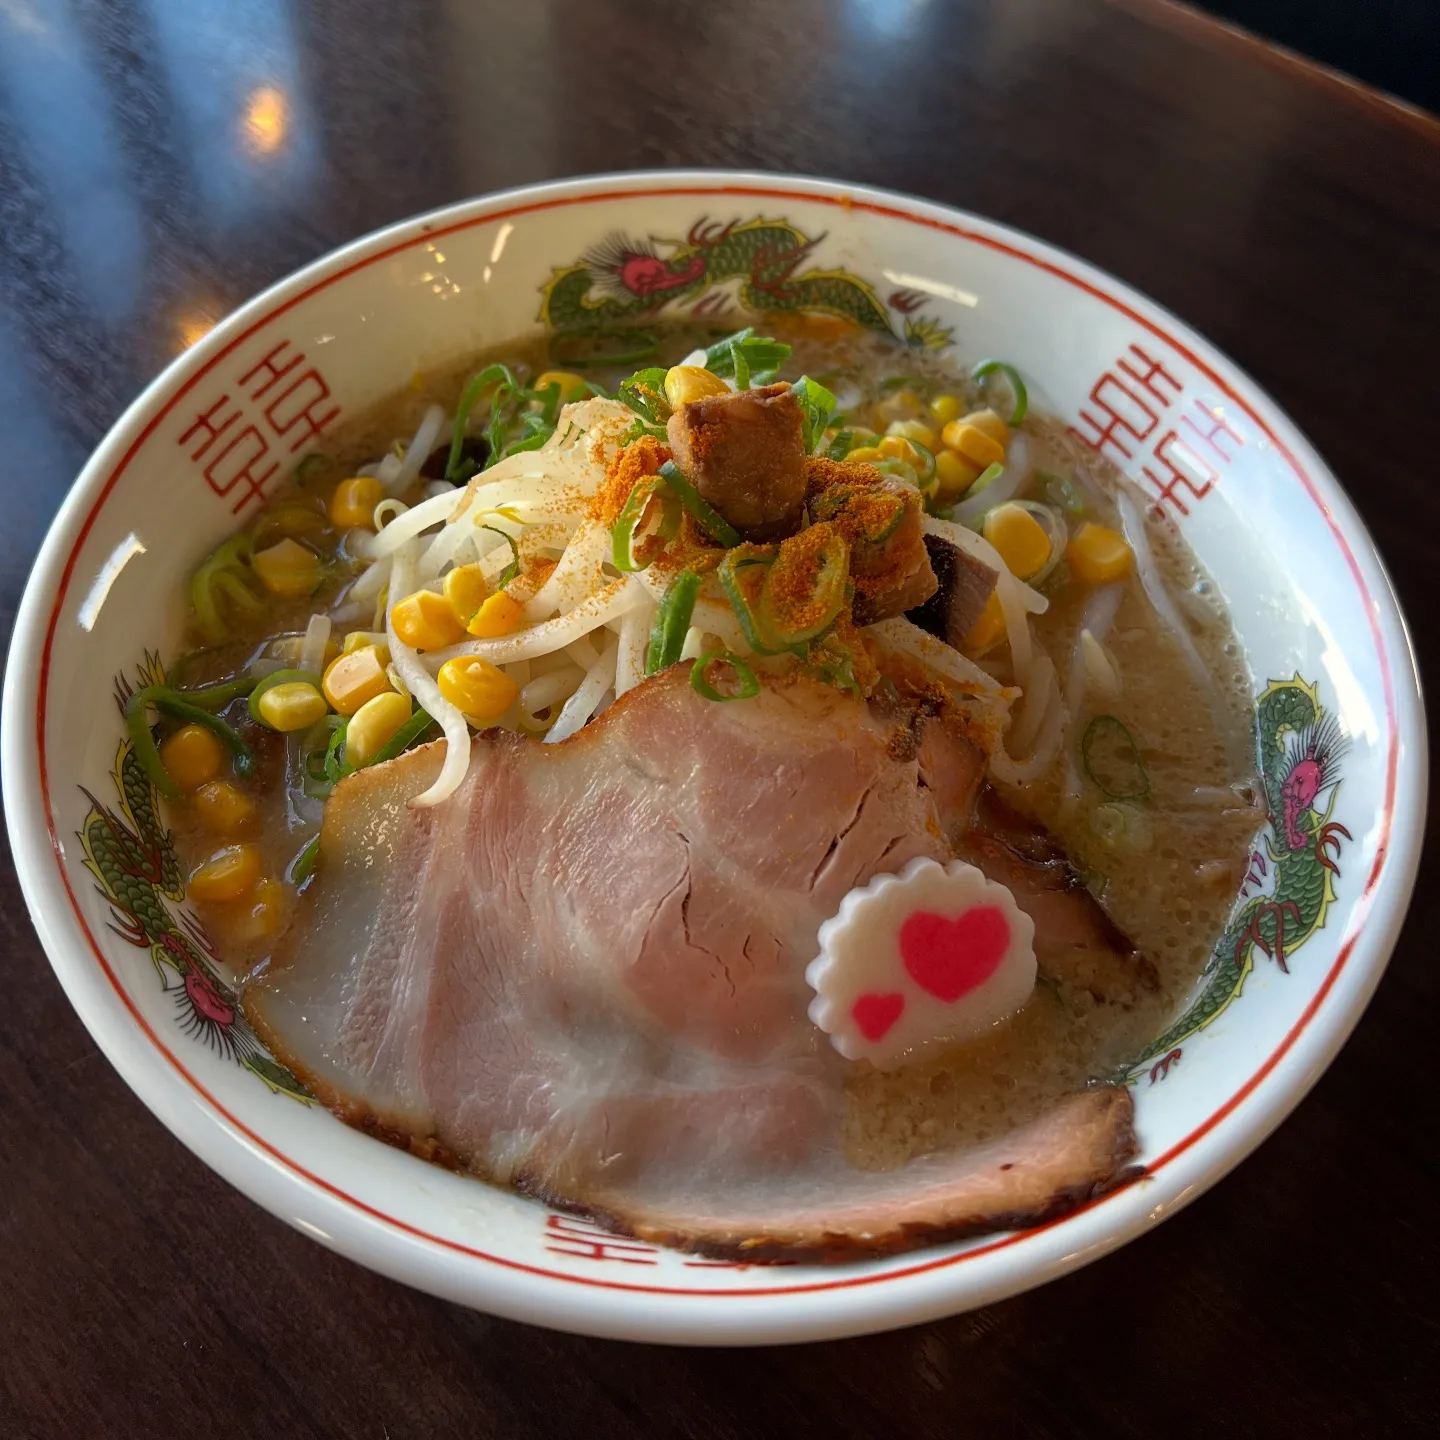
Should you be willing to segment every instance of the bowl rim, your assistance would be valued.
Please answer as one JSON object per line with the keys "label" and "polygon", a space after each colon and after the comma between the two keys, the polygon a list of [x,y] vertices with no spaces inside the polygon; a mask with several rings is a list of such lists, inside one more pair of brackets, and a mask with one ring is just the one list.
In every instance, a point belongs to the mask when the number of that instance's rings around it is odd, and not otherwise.
{"label": "bowl rim", "polygon": [[[48,531],[18,609],[6,672],[0,757],[11,846],[28,909],[61,985],[94,1039],[133,1090],[189,1149],[266,1209],[359,1262],[431,1293],[513,1318],[616,1338],[711,1344],[799,1341],[872,1331],[940,1316],[1020,1292],[1096,1259],[1185,1205],[1245,1158],[1304,1097],[1349,1035],[1379,981],[1404,919],[1419,862],[1427,799],[1428,739],[1415,656],[1392,585],[1366,528],[1329,469],[1261,385],[1185,323],[1119,280],[1065,251],[982,216],[882,189],[814,178],[745,171],[681,169],[605,173],[520,187],[437,208],[351,241],[294,272],[245,303],[166,367],[124,411],[86,463]],[[65,845],[55,825],[45,764],[45,707],[51,657],[67,587],[91,526],[127,466],[170,407],[256,329],[316,292],[392,254],[456,230],[558,207],[677,195],[820,203],[913,223],[1005,253],[1069,282],[1159,336],[1200,369],[1266,433],[1327,518],[1362,595],[1381,665],[1390,734],[1384,820],[1375,858],[1331,966],[1298,1020],[1261,1066],[1185,1138],[1148,1162],[1145,1178],[1045,1224],[976,1241],[955,1253],[916,1252],[882,1274],[835,1273],[797,1285],[726,1289],[650,1286],[550,1270],[428,1234],[323,1180],[244,1125],[184,1066],[131,1002],[80,909],[65,867]]]}

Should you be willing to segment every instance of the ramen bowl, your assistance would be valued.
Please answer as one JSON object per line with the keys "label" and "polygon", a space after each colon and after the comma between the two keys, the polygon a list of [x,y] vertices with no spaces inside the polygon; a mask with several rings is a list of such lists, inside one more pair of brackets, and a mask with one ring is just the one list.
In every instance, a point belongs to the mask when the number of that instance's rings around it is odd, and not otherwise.
{"label": "ramen bowl", "polygon": [[[1097,269],[1004,226],[911,198],[823,181],[688,171],[605,176],[508,192],[418,217],[347,246],[256,297],[176,360],[126,412],[87,465],[50,531],[23,599],[6,677],[3,744],[6,807],[13,851],[31,915],[60,981],[94,1039],[145,1104],[202,1160],[275,1215],[366,1266],[437,1295],[499,1315],[596,1335],[684,1343],[789,1342],[885,1329],[990,1303],[1094,1261],[1198,1196],[1263,1140],[1315,1082],[1360,1016],[1394,945],[1416,872],[1426,790],[1426,725],[1403,620],[1372,544],[1339,484],[1292,424],[1250,378],[1177,319]],[[695,317],[757,305],[803,309],[820,279],[872,327],[964,362],[1001,354],[1026,374],[1033,399],[1117,464],[1181,533],[1223,593],[1250,665],[1267,789],[1302,727],[1332,716],[1346,745],[1318,793],[1286,791],[1288,808],[1259,842],[1238,901],[1266,924],[1240,925],[1172,1026],[1129,1070],[1141,1150],[1133,1181],[1051,1223],[885,1258],[822,1266],[721,1263],[614,1236],[588,1221],[439,1168],[348,1128],[311,1100],[247,1029],[231,991],[185,958],[203,935],[166,856],[165,822],[148,792],[122,783],[123,724],[110,692],[136,686],[181,647],[186,573],[292,472],[315,443],[425,369],[541,327],[625,315]]]}

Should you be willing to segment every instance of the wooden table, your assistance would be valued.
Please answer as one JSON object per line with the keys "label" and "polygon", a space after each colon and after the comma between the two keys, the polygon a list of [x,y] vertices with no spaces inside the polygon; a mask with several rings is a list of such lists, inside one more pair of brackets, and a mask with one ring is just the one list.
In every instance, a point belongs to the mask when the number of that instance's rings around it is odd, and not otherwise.
{"label": "wooden table", "polygon": [[[607,168],[702,164],[810,172],[893,186],[993,215],[1079,253],[1171,306],[1256,375],[1315,441],[1356,498],[1406,601],[1423,664],[1440,661],[1436,408],[1440,395],[1440,126],[1155,0],[770,0],[767,4],[326,0],[7,0],[0,8],[0,597],[7,628],[34,549],[83,458],[133,395],[196,331],[272,280],[353,236],[418,210],[514,183]],[[1347,1049],[1283,1130],[1214,1192],[1148,1237],[1060,1283],[971,1315],[876,1339],[769,1352],[671,1352],[567,1337],[462,1311],[369,1274],[284,1227],[203,1168],[129,1094],[72,1015],[32,934],[7,857],[0,925],[0,1437],[361,1437],[628,1435],[1395,1435],[1439,1432],[1436,1049],[1438,888],[1424,879],[1388,977]],[[246,98],[265,85],[287,97],[287,144],[319,154],[306,184],[235,159]]]}

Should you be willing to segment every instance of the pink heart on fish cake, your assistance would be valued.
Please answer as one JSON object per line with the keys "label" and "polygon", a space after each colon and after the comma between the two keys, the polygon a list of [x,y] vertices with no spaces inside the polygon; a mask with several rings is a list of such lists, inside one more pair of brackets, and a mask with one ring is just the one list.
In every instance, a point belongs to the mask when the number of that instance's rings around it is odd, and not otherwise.
{"label": "pink heart on fish cake", "polygon": [[858,997],[851,1007],[851,1015],[864,1038],[875,1043],[884,1037],[900,1017],[905,1007],[905,997],[899,993],[866,993]]}
{"label": "pink heart on fish cake", "polygon": [[905,968],[920,989],[946,1003],[952,1003],[985,983],[997,970],[1010,944],[1011,934],[1008,918],[998,906],[975,906],[953,920],[932,912],[916,912],[907,917],[900,930],[900,951]]}

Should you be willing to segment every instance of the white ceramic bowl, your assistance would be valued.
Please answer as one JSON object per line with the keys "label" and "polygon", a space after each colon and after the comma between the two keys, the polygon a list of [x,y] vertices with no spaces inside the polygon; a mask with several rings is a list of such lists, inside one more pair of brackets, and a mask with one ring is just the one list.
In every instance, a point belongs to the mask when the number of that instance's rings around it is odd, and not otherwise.
{"label": "white ceramic bowl", "polygon": [[[595,177],[492,196],[409,221],[348,246],[255,298],[174,362],[127,411],[84,470],[50,532],[23,599],[6,677],[2,766],[11,842],[30,911],[56,972],[85,1024],[129,1085],[194,1153],[272,1212],[361,1263],[438,1295],[510,1317],[601,1335],[673,1342],[735,1343],[803,1340],[898,1326],[993,1301],[1090,1262],[1188,1202],[1242,1159],[1298,1102],[1342,1044],[1377,983],[1401,923],[1417,865],[1426,791],[1426,725],[1404,623],[1370,539],[1326,465],[1253,381],[1175,318],[1093,267],[998,224],[909,198],[827,182],[699,171]],[[582,291],[603,310],[663,303],[680,313],[760,294],[772,306],[830,299],[918,344],[952,344],[960,361],[1001,354],[1030,377],[1033,396],[1118,461],[1178,525],[1228,597],[1257,685],[1293,681],[1280,708],[1298,725],[1318,707],[1336,716],[1350,746],[1319,796],[1299,796],[1303,825],[1329,824],[1321,852],[1276,833],[1246,887],[1251,901],[1276,907],[1305,878],[1330,882],[1329,906],[1285,912],[1285,966],[1246,944],[1240,993],[1203,1028],[1178,1034],[1132,1077],[1146,1178],[1049,1225],[845,1267],[727,1267],[607,1237],[591,1226],[394,1151],[262,1081],[265,1063],[217,990],[184,964],[184,903],[143,892],[166,908],[134,945],[108,895],[129,882],[86,869],[87,792],[126,823],[113,776],[123,728],[109,695],[113,673],[132,675],[148,649],[171,657],[180,639],[179,588],[190,566],[305,454],[310,438],[405,383],[415,370],[538,326],[544,294],[553,319],[576,313]],[[1282,736],[1274,690],[1261,727]],[[602,246],[606,265],[577,269]]]}

